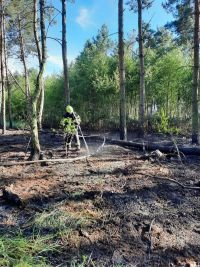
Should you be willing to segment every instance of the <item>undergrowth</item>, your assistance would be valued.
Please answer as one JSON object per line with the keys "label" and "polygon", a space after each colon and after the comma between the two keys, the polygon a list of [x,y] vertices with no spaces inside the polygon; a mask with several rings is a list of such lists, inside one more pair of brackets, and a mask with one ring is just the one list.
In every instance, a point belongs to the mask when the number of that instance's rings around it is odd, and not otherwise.
{"label": "undergrowth", "polygon": [[21,231],[14,235],[10,235],[6,234],[0,237],[0,266],[3,267],[46,267],[50,266],[46,260],[45,257],[46,254],[53,251],[56,251],[58,247],[57,244],[53,243],[52,240],[53,237],[49,235],[42,236],[38,233],[31,236],[27,238]]}

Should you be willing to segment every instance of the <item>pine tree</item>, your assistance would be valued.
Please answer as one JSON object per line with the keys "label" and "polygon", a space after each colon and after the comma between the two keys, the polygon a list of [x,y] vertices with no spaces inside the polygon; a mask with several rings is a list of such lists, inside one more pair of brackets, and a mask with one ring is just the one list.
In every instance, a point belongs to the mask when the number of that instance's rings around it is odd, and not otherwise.
{"label": "pine tree", "polygon": [[193,30],[194,20],[193,11],[194,9],[193,0],[168,0],[163,3],[163,7],[170,13],[173,15],[174,19],[172,22],[167,23],[165,27],[170,30],[171,30],[176,34],[175,38],[178,44],[186,44],[190,43],[193,38]]}
{"label": "pine tree", "polygon": [[125,71],[124,52],[124,37],[123,20],[124,9],[123,4],[123,0],[119,0],[118,5],[118,28],[119,26],[118,32],[119,42],[118,46],[119,62],[119,67],[120,87],[120,140],[125,140],[127,139],[127,135],[126,116],[126,99],[125,80]]}
{"label": "pine tree", "polygon": [[138,13],[138,34],[139,52],[139,56],[140,76],[140,96],[139,113],[140,129],[140,133],[143,137],[144,134],[145,128],[145,73],[144,54],[144,25],[142,17],[143,17],[143,10],[146,9],[150,8],[153,2],[152,0],[132,0],[128,2],[128,3],[133,11]]}

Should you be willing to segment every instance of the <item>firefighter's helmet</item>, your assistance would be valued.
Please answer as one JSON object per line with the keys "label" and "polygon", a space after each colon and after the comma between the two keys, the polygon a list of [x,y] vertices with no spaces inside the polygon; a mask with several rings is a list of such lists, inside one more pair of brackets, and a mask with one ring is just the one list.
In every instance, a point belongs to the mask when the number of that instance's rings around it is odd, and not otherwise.
{"label": "firefighter's helmet", "polygon": [[67,112],[71,114],[74,112],[73,107],[69,105],[66,107],[66,112]]}

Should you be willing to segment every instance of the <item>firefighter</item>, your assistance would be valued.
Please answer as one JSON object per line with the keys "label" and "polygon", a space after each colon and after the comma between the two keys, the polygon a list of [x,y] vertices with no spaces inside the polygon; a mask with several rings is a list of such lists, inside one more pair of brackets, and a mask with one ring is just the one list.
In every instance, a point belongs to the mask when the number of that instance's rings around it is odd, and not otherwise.
{"label": "firefighter", "polygon": [[80,121],[80,116],[75,113],[72,106],[68,105],[66,108],[66,112],[63,119],[61,121],[61,125],[63,129],[64,133],[65,144],[66,152],[67,156],[68,154],[68,152],[71,147],[71,144],[74,137],[75,140],[75,146],[77,151],[80,150],[80,142],[78,132],[78,128],[80,124],[81,120]]}

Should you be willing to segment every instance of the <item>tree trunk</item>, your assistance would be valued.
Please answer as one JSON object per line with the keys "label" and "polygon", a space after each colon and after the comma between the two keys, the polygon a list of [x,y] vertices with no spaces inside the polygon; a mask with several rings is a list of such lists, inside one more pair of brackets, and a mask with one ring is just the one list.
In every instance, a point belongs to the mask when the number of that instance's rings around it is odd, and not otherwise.
{"label": "tree trunk", "polygon": [[[2,67],[1,65],[2,61],[2,28],[1,26],[2,22],[2,18],[0,15],[0,126],[1,128],[3,124],[2,121],[2,71],[1,73]],[[0,7],[0,13],[1,11],[1,6]],[[0,3],[1,4],[1,1]]]}
{"label": "tree trunk", "polygon": [[[42,53],[40,45],[38,33],[37,28],[37,5],[38,1],[36,0],[34,0],[34,34],[36,45],[38,57],[38,59],[40,67],[41,69],[42,59]],[[40,80],[41,93],[40,94],[39,99],[40,97],[37,107],[39,111],[38,112],[38,128],[41,129],[42,129],[42,121],[44,105],[44,81],[43,76]]]}
{"label": "tree trunk", "polygon": [[8,64],[7,53],[6,44],[5,46],[5,62],[6,78],[6,82],[8,93],[8,112],[9,124],[9,128],[11,129],[13,128],[12,115],[12,96],[11,85],[9,80],[8,69]]}
{"label": "tree trunk", "polygon": [[37,78],[35,89],[32,97],[31,106],[31,138],[31,156],[30,158],[35,160],[40,158],[41,151],[40,146],[38,132],[38,112],[37,112],[39,100],[42,91],[43,85],[43,76],[46,62],[47,54],[46,56],[47,51],[46,44],[45,20],[45,6],[44,1],[46,0],[41,0],[39,1],[40,11],[40,20],[41,42],[41,49],[39,45],[39,40],[37,32],[37,0],[34,0],[34,34],[36,45],[38,50],[39,66],[39,72]]}
{"label": "tree trunk", "polygon": [[66,104],[69,104],[70,102],[70,98],[69,81],[68,72],[67,55],[67,49],[66,32],[66,0],[62,0],[62,54],[63,64],[64,82],[64,88],[65,100]]}
{"label": "tree trunk", "polygon": [[119,68],[120,88],[120,140],[126,140],[127,138],[126,116],[126,100],[125,81],[125,72],[124,53],[124,38],[123,19],[124,19],[123,0],[119,0],[118,5],[118,34],[119,42],[118,46],[119,64]]}
{"label": "tree trunk", "polygon": [[199,0],[195,0],[195,16],[194,35],[194,59],[193,78],[193,82],[192,101],[192,143],[198,144],[199,142],[199,127],[198,108],[198,97],[199,77],[199,21],[199,11],[200,13],[199,4]]}
{"label": "tree trunk", "polygon": [[1,111],[2,119],[2,134],[5,134],[6,130],[6,105],[5,86],[5,41],[4,22],[4,4],[3,0],[0,0],[1,15],[0,18],[0,48],[1,66],[1,81],[2,99]]}
{"label": "tree trunk", "polygon": [[[6,82],[6,86],[8,93],[8,112],[9,124],[9,128],[11,129],[13,128],[12,115],[12,99],[11,99],[12,97],[11,84],[9,80],[8,69],[8,59],[7,48],[6,37],[5,39],[4,43],[5,59],[5,66]],[[4,36],[6,32],[5,26],[6,28],[5,22],[5,18],[4,21],[3,26]]]}
{"label": "tree trunk", "polygon": [[[1,74],[1,60],[0,63],[0,127],[2,127],[2,118],[1,114],[2,108],[2,86],[1,79],[2,81]],[[1,41],[1,36],[0,39]]]}
{"label": "tree trunk", "polygon": [[142,20],[142,0],[137,0],[138,4],[138,28],[139,46],[139,52],[140,70],[140,97],[139,114],[139,118],[141,130],[141,133],[143,136],[144,132],[144,128],[145,110],[145,75],[144,56],[144,48],[143,39]]}
{"label": "tree trunk", "polygon": [[18,23],[19,37],[20,53],[20,58],[22,62],[24,70],[25,87],[26,100],[27,102],[28,103],[30,95],[30,86],[28,70],[25,54],[24,39],[22,34],[21,19],[19,15],[18,18]]}
{"label": "tree trunk", "polygon": [[8,77],[7,75],[7,79],[8,83],[7,81],[8,96],[8,114],[9,124],[9,128],[11,129],[13,128],[12,113],[12,94],[11,85],[8,79]]}
{"label": "tree trunk", "polygon": [[41,92],[39,100],[39,106],[38,121],[38,127],[41,131],[42,127],[43,111],[44,109],[44,98],[45,94],[44,87],[44,80],[42,76],[41,83]]}
{"label": "tree trunk", "polygon": [[35,101],[32,101],[31,118],[31,155],[30,159],[33,160],[39,159],[41,151],[40,146],[38,131],[38,122],[37,105],[37,101],[33,100]]}

